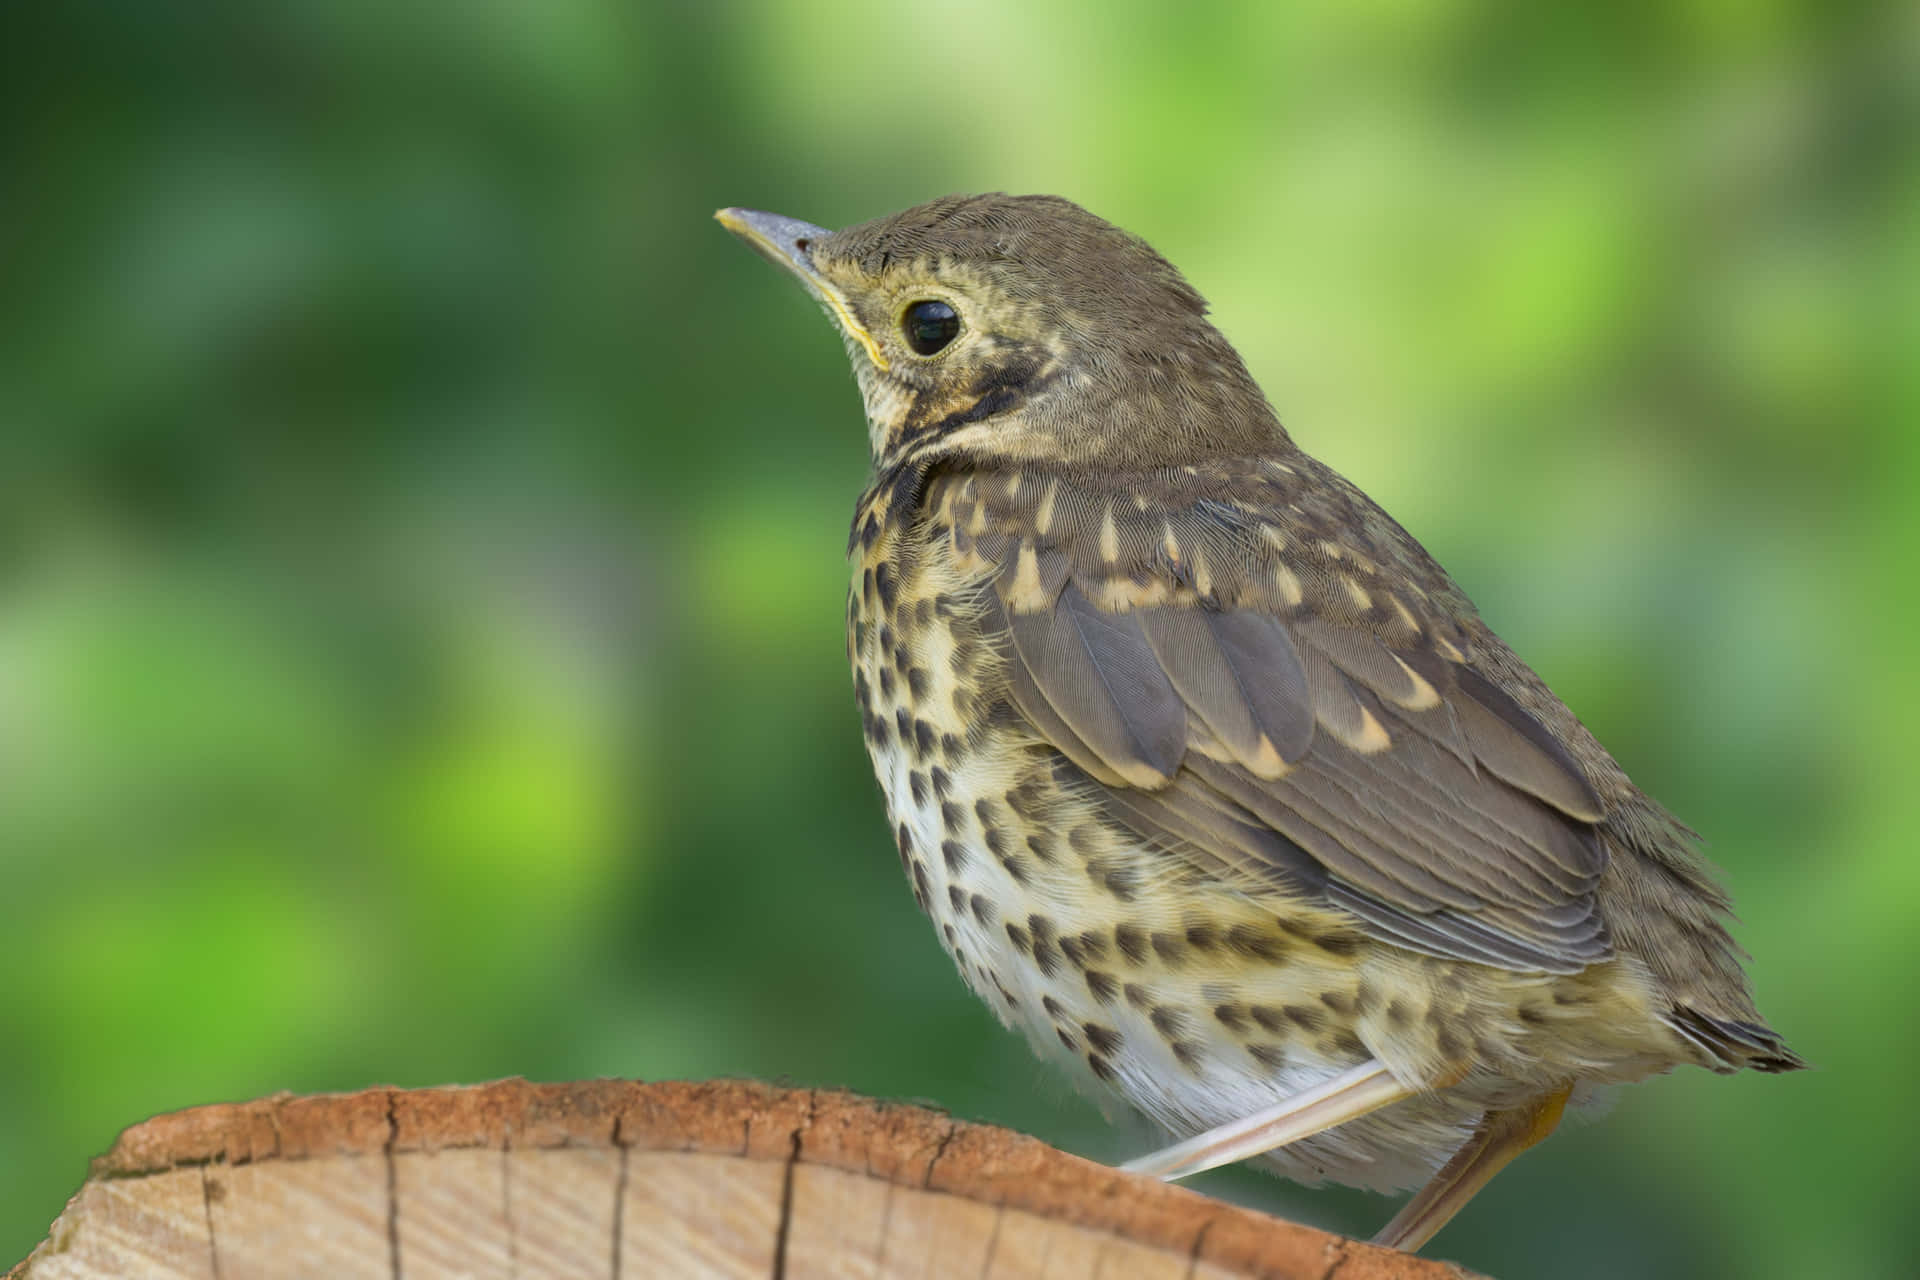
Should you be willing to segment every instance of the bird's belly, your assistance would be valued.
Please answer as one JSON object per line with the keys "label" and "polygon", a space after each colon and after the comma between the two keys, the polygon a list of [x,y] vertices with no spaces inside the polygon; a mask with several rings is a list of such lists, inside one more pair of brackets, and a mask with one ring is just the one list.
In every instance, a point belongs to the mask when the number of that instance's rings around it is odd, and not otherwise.
{"label": "bird's belly", "polygon": [[[1066,1062],[1080,1079],[1110,1091],[1176,1135],[1184,1136],[1256,1112],[1371,1057],[1354,1024],[1363,989],[1349,926],[1325,912],[1271,893],[1254,896],[1198,873],[1107,822],[1058,780],[1050,752],[1008,732],[967,726],[953,711],[952,662],[920,661],[916,680],[899,670],[882,684],[877,668],[891,659],[873,642],[855,649],[869,748],[908,881],[968,985],[1045,1057]],[[1387,1190],[1420,1182],[1464,1139],[1479,1112],[1468,1104],[1417,1100],[1273,1154],[1268,1163],[1300,1182],[1330,1180]]]}

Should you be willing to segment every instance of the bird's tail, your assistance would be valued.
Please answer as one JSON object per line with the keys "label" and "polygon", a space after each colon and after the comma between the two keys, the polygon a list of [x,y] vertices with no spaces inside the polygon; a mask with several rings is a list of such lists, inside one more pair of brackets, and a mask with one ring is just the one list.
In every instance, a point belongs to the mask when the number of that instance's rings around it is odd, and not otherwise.
{"label": "bird's tail", "polygon": [[1676,1031],[1712,1056],[1719,1065],[1715,1069],[1727,1072],[1748,1069],[1772,1073],[1804,1069],[1808,1064],[1788,1047],[1774,1030],[1762,1023],[1714,1017],[1689,1007],[1676,1007],[1669,1020]]}

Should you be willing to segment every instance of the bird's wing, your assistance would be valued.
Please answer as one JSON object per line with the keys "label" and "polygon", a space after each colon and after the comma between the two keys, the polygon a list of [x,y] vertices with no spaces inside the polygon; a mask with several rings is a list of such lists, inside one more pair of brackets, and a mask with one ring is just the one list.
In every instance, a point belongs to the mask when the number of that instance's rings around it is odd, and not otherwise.
{"label": "bird's wing", "polygon": [[[1476,666],[1467,634],[1419,579],[1440,570],[1369,504],[1366,519],[1331,518],[1236,478],[1218,486],[1240,497],[1191,499],[1204,477],[1163,477],[1159,496],[1098,498],[1079,491],[995,502],[996,479],[974,476],[942,497],[955,555],[997,565],[983,599],[989,629],[1004,633],[1013,708],[1120,824],[1178,856],[1267,878],[1345,908],[1373,935],[1415,950],[1520,970],[1576,971],[1611,953],[1594,895],[1607,856],[1597,830],[1604,808],[1580,766],[1535,717]],[[1389,563],[1413,554],[1420,574]]]}

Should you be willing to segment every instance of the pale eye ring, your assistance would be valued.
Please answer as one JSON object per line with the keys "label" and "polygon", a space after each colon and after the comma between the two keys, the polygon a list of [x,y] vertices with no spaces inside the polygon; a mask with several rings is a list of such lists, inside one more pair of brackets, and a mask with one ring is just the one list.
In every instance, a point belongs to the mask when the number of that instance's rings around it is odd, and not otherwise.
{"label": "pale eye ring", "polygon": [[921,356],[932,356],[951,344],[960,332],[961,322],[957,311],[948,303],[934,298],[913,302],[903,313],[901,327],[905,342],[912,351]]}

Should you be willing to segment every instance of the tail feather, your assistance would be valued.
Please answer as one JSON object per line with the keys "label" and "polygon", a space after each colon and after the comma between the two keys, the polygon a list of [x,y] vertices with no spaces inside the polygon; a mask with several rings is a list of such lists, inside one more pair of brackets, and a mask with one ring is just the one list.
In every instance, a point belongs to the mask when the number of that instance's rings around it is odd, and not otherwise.
{"label": "tail feather", "polygon": [[1683,1036],[1715,1057],[1723,1065],[1720,1069],[1731,1072],[1743,1068],[1772,1073],[1804,1069],[1808,1064],[1787,1047],[1779,1035],[1764,1024],[1747,1021],[1718,1018],[1693,1008],[1679,1007],[1672,1012],[1671,1025]]}

